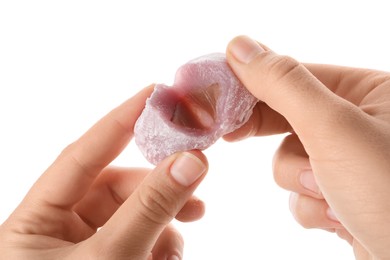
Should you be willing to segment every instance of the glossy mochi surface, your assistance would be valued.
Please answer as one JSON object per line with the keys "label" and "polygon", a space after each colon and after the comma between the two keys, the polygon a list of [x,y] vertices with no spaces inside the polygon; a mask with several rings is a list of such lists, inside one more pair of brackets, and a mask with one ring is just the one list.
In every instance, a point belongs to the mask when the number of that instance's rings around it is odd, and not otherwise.
{"label": "glossy mochi surface", "polygon": [[203,150],[215,143],[220,137],[235,130],[243,125],[251,116],[253,108],[258,100],[250,94],[234,74],[226,62],[225,54],[215,53],[200,57],[190,61],[178,69],[173,86],[168,86],[161,84],[156,85],[151,97],[146,101],[146,105],[135,126],[135,141],[141,151],[149,162],[156,164],[166,157],[176,152],[196,149]]}

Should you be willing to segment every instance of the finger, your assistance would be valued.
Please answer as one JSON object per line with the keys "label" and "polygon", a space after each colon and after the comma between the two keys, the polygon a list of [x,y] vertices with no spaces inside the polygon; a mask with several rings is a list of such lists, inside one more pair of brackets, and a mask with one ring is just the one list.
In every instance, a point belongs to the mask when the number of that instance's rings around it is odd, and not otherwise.
{"label": "finger", "polygon": [[280,114],[274,110],[270,108],[267,104],[262,102],[258,102],[254,108],[251,116],[249,120],[241,127],[233,132],[224,136],[225,141],[237,141],[248,138],[252,136],[263,136],[267,135],[278,134],[292,131],[291,127],[285,118]]}
{"label": "finger", "polygon": [[289,202],[290,206],[290,210],[295,219],[299,224],[305,228],[319,228],[324,229],[343,228],[342,224],[336,220],[336,218],[331,210],[325,200],[321,199],[317,199],[304,195],[296,193],[291,193]]}
{"label": "finger", "polygon": [[377,258],[370,254],[365,248],[358,240],[354,239],[353,242],[353,248],[355,257],[357,260],[374,259],[379,259],[381,258]]}
{"label": "finger", "polygon": [[197,151],[174,154],[161,162],[144,180],[136,190],[123,204],[99,231],[89,241],[96,247],[104,247],[118,256],[138,258],[145,259],[150,252],[160,234],[164,229],[179,212],[191,196],[193,192],[203,178],[207,170],[207,160],[201,152]]}
{"label": "finger", "polygon": [[166,259],[170,260],[171,259],[183,259],[183,255],[184,241],[180,233],[170,224],[163,231],[159,237],[153,249],[152,250],[153,260]]}
{"label": "finger", "polygon": [[336,95],[309,72],[304,65],[289,57],[279,55],[270,50],[265,50],[257,43],[247,37],[238,37],[231,41],[227,49],[227,58],[230,65],[236,74],[252,94],[264,102],[271,108],[285,117],[296,133],[300,136],[307,152],[319,159],[324,157],[329,158],[331,155],[322,149],[315,149],[319,145],[323,145],[323,139],[329,140],[337,145],[341,143],[352,144],[358,137],[352,138],[349,133],[356,130],[357,124],[361,123],[362,118],[366,118],[362,111],[346,100]]}
{"label": "finger", "polygon": [[274,179],[279,186],[287,190],[313,197],[318,199],[323,198],[322,194],[318,186],[310,164],[308,156],[296,134],[293,134],[286,137],[276,152],[274,157],[273,166]]}
{"label": "finger", "polygon": [[100,171],[108,165],[125,147],[133,135],[133,128],[136,121],[144,107],[145,101],[154,87],[150,86],[140,92],[132,98],[128,100],[105,116],[78,140],[66,148],[37,182],[31,190],[31,196],[39,200],[55,206],[64,207],[70,207],[84,196]]}
{"label": "finger", "polygon": [[[151,171],[151,169],[141,168],[106,167],[93,184],[87,194],[75,205],[73,209],[91,228],[95,230],[105,224],[108,219],[112,216],[128,197],[133,193],[143,180]],[[194,221],[201,218],[204,214],[204,203],[193,195],[180,211],[176,217],[180,221],[185,222]]]}
{"label": "finger", "polygon": [[197,196],[192,196],[190,200],[188,201],[187,202],[176,216],[175,218],[180,221],[183,222],[191,222],[196,221],[200,219],[204,216],[205,212],[205,203],[201,200],[196,197]]}
{"label": "finger", "polygon": [[354,240],[353,236],[344,228],[339,228],[341,229],[336,229],[335,231],[338,236],[342,239],[346,241],[351,245],[353,244],[353,240]]}

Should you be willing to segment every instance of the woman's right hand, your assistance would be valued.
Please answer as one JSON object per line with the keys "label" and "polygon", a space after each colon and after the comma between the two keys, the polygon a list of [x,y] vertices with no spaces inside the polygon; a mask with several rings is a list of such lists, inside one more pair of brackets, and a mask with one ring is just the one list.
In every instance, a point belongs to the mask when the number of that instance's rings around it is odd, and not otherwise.
{"label": "woman's right hand", "polygon": [[293,133],[285,138],[275,156],[274,165],[274,175],[277,183],[284,188],[292,191],[290,205],[293,215],[300,224],[307,228],[320,228],[333,231],[351,243],[357,259],[390,259],[390,73],[371,70],[312,64],[302,64],[289,57],[279,55],[247,37],[237,37],[228,45],[227,54],[228,61],[233,70],[250,92],[262,101],[257,105],[251,118],[243,127],[224,137],[228,140],[237,140],[253,136],[266,135],[289,132]]}

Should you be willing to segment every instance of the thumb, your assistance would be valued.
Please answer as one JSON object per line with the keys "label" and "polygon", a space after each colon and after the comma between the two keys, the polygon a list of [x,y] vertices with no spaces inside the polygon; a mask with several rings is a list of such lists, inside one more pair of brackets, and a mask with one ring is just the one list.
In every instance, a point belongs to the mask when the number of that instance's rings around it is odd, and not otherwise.
{"label": "thumb", "polygon": [[331,134],[337,132],[337,139],[345,138],[345,135],[350,132],[350,127],[356,127],[351,121],[362,115],[361,111],[357,107],[333,93],[306,69],[304,65],[290,57],[279,55],[245,36],[239,36],[231,41],[227,49],[227,58],[230,65],[234,72],[253,95],[264,102],[270,107],[285,117],[300,138],[306,149],[312,156],[319,152],[311,147],[320,140],[332,138],[332,140],[337,141]]}
{"label": "thumb", "polygon": [[[188,200],[205,175],[208,165],[206,157],[200,151],[190,151],[192,152],[177,153],[165,159],[148,175],[136,190],[122,205],[106,224],[99,231],[93,239],[93,247],[106,248],[111,258],[116,259],[121,259],[121,257],[128,259],[147,259],[147,258],[161,233],[164,229],[176,216]],[[176,254],[179,252],[169,252]]]}

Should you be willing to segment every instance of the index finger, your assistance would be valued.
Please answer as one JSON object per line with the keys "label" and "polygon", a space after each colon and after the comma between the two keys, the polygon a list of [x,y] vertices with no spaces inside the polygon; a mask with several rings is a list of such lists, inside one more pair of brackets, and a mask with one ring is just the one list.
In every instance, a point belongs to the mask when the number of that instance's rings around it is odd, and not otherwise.
{"label": "index finger", "polygon": [[286,118],[274,110],[270,108],[267,104],[260,101],[253,109],[253,113],[248,121],[241,127],[233,132],[228,134],[223,137],[225,140],[230,142],[242,140],[254,136],[264,136],[284,133],[293,131],[292,128],[286,119]]}
{"label": "index finger", "polygon": [[30,192],[30,196],[40,201],[44,201],[50,205],[61,207],[71,207],[83,197],[99,173],[114,159],[119,155],[133,136],[133,131],[134,125],[145,105],[145,101],[152,91],[154,86],[149,86],[110,112],[85,133],[82,137],[64,149],[55,161],[38,180]]}

